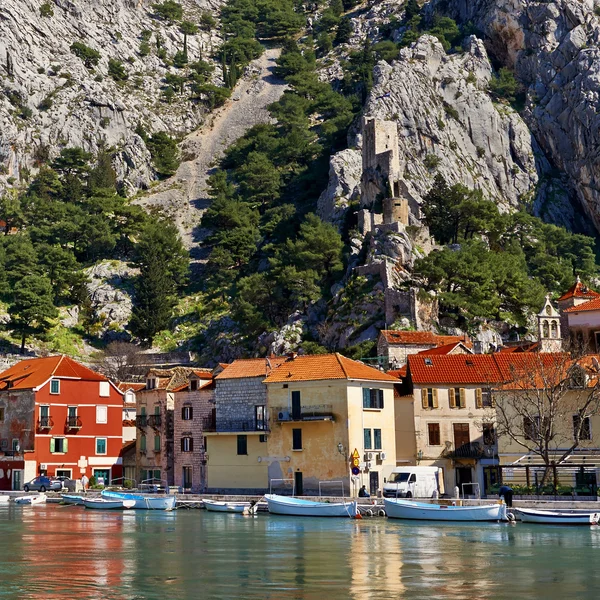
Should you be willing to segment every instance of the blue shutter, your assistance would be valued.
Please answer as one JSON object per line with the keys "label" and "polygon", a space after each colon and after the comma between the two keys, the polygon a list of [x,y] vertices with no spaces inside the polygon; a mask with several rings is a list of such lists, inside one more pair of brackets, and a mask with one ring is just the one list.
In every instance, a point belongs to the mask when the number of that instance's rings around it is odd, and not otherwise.
{"label": "blue shutter", "polygon": [[370,408],[370,389],[368,388],[363,388],[363,408]]}

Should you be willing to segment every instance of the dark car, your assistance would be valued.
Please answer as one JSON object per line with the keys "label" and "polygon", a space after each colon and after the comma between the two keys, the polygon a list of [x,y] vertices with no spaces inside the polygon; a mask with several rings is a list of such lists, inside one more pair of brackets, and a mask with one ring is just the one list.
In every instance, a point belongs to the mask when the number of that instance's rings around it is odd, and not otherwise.
{"label": "dark car", "polygon": [[44,492],[48,490],[56,491],[60,491],[62,489],[63,485],[62,481],[44,476],[38,476],[23,486],[24,492],[35,491]]}

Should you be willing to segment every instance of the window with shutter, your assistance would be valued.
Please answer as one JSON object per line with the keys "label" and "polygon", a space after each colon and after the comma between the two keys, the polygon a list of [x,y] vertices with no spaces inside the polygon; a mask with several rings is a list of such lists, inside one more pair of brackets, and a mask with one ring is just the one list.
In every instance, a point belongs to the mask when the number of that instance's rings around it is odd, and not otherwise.
{"label": "window with shutter", "polygon": [[466,408],[466,391],[464,388],[460,388],[459,391],[459,404],[460,408]]}
{"label": "window with shutter", "polygon": [[237,454],[240,455],[246,455],[248,454],[247,449],[247,436],[245,435],[238,435],[237,438]]}
{"label": "window with shutter", "polygon": [[477,387],[476,392],[476,408],[483,408],[482,389]]}
{"label": "window with shutter", "polygon": [[50,452],[53,453],[55,452],[55,440],[56,439],[52,438],[50,440]]}
{"label": "window with shutter", "polygon": [[427,410],[428,406],[428,392],[427,388],[423,388],[421,390],[422,404],[422,408]]}
{"label": "window with shutter", "polygon": [[373,430],[374,436],[374,449],[377,450],[381,450],[382,448],[382,440],[381,429],[375,429]]}
{"label": "window with shutter", "polygon": [[438,390],[435,388],[433,388],[432,393],[432,408],[438,408]]}
{"label": "window with shutter", "polygon": [[65,438],[63,440],[63,449],[62,451],[66,453],[67,451],[68,453],[68,440],[69,439]]}
{"label": "window with shutter", "polygon": [[428,442],[430,446],[436,446],[440,445],[440,423],[428,423]]}
{"label": "window with shutter", "polygon": [[455,389],[451,387],[448,391],[449,399],[449,407],[452,408],[456,408],[456,400]]}
{"label": "window with shutter", "polygon": [[292,429],[293,444],[292,449],[295,450],[301,450],[303,449],[302,442],[302,429],[297,428],[299,429]]}
{"label": "window with shutter", "polygon": [[365,430],[364,428],[364,450],[368,450],[372,449],[372,433],[370,428],[366,428]]}
{"label": "window with shutter", "polygon": [[160,452],[161,448],[161,440],[160,435],[156,435],[154,438],[154,451],[156,452]]}
{"label": "window with shutter", "polygon": [[363,408],[369,408],[370,406],[370,389],[368,388],[363,388],[362,393],[363,391]]}
{"label": "window with shutter", "polygon": [[140,439],[140,451],[145,452],[146,450],[146,436],[141,436]]}

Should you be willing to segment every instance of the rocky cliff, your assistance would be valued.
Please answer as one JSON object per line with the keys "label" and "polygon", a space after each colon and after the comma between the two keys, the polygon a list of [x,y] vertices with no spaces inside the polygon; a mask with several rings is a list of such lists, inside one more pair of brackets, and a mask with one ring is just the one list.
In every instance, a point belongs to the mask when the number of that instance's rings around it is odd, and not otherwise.
{"label": "rocky cliff", "polygon": [[[8,184],[18,184],[32,166],[57,155],[62,147],[79,146],[93,153],[101,141],[118,149],[115,165],[119,177],[132,189],[148,186],[153,177],[149,152],[135,130],[140,123],[150,131],[165,130],[175,134],[187,133],[202,122],[203,110],[185,99],[176,97],[170,104],[161,100],[164,75],[174,69],[167,65],[176,52],[182,50],[184,37],[178,26],[156,16],[150,0],[18,0],[0,0],[0,165],[0,188]],[[188,35],[187,50],[190,62],[208,56],[219,40],[215,32],[201,31],[196,35]],[[184,17],[197,23],[203,10],[214,11],[220,4],[219,0],[188,0],[183,2]],[[99,60],[88,67],[70,48],[76,41],[100,53]],[[122,62],[127,80],[117,81],[109,75],[109,59]]]}

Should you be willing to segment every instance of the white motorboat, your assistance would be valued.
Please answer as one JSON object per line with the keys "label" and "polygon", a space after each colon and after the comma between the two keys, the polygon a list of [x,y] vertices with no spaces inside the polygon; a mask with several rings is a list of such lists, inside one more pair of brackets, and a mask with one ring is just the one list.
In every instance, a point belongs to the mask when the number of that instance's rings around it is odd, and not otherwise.
{"label": "white motorboat", "polygon": [[135,506],[135,500],[110,500],[101,498],[90,499],[86,498],[82,500],[85,508],[92,509],[110,510],[129,509],[133,509]]}
{"label": "white motorboat", "polygon": [[140,494],[103,490],[101,494],[102,498],[110,500],[134,500],[135,504],[133,508],[138,509],[161,510],[174,510],[177,498],[173,495],[162,495]]}
{"label": "white motorboat", "polygon": [[384,499],[385,511],[388,517],[401,519],[447,521],[494,521],[507,520],[505,503],[488,504],[479,506],[463,506],[431,504],[398,499]]}
{"label": "white motorboat", "polygon": [[10,497],[9,495],[0,495],[0,504],[5,503],[6,503],[9,501]]}
{"label": "white motorboat", "polygon": [[62,501],[67,504],[79,505],[83,505],[84,503],[84,497],[80,496],[81,495],[66,494],[62,494]]}
{"label": "white motorboat", "polygon": [[568,525],[597,525],[600,518],[600,513],[590,512],[573,512],[533,509],[526,509],[520,508],[515,510],[518,514],[522,522],[529,523]]}
{"label": "white motorboat", "polygon": [[249,512],[251,506],[251,502],[228,502],[203,499],[203,504],[208,511],[215,512],[237,513],[246,514]]}
{"label": "white motorboat", "polygon": [[33,494],[31,495],[21,496],[14,499],[15,504],[28,505],[33,505],[45,503],[47,498],[45,494]]}
{"label": "white motorboat", "polygon": [[332,503],[320,501],[311,501],[293,497],[289,497],[272,494],[266,494],[265,498],[267,502],[269,512],[273,514],[297,516],[332,517],[347,517],[354,518],[357,514],[357,501],[351,501],[339,503]]}

